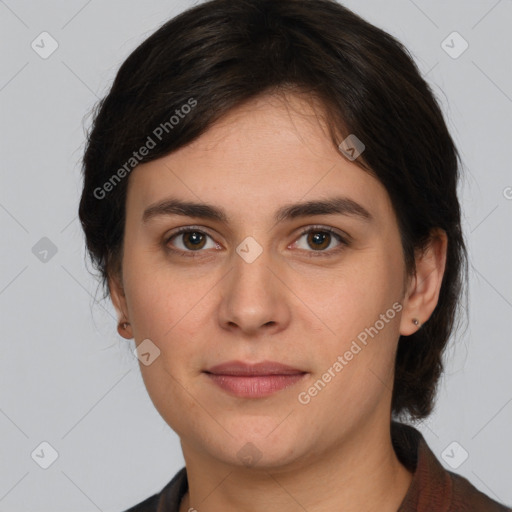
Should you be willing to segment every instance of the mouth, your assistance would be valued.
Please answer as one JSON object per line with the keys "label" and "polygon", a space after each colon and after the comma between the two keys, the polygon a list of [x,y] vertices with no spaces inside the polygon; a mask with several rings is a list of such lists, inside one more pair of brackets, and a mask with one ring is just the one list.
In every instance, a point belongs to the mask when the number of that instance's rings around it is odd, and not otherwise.
{"label": "mouth", "polygon": [[205,375],[216,385],[226,392],[237,397],[250,398],[260,398],[271,395],[295,384],[302,380],[307,373],[303,370],[279,363],[270,361],[264,361],[260,363],[252,364],[239,361],[233,361],[214,366],[204,371]]}

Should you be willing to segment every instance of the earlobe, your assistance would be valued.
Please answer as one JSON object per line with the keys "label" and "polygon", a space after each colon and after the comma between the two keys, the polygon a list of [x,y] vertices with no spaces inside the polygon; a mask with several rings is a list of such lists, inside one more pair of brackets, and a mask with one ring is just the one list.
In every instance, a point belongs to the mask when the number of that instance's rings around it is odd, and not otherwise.
{"label": "earlobe", "polygon": [[132,331],[131,328],[131,324],[127,322],[119,322],[117,328],[118,332],[123,338],[128,339],[132,339],[133,337]]}
{"label": "earlobe", "polygon": [[424,250],[418,252],[415,257],[416,271],[410,280],[405,299],[405,303],[400,326],[400,334],[406,336],[413,334],[429,319],[437,304],[445,270],[448,239],[444,230],[436,229],[431,232],[430,240]]}
{"label": "earlobe", "polygon": [[119,277],[110,277],[108,280],[108,286],[112,302],[118,314],[119,320],[117,328],[119,334],[126,339],[131,339],[133,337],[131,325],[128,320],[129,320],[126,298],[121,280]]}

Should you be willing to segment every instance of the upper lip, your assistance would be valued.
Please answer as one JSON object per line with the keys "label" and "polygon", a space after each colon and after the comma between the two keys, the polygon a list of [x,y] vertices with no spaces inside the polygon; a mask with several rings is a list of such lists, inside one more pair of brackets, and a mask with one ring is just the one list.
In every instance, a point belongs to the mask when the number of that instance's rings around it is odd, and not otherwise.
{"label": "upper lip", "polygon": [[306,373],[305,371],[286,365],[277,362],[269,361],[265,361],[257,363],[248,363],[241,361],[229,361],[212,367],[204,371],[208,373],[220,375],[245,376],[283,375],[292,375]]}

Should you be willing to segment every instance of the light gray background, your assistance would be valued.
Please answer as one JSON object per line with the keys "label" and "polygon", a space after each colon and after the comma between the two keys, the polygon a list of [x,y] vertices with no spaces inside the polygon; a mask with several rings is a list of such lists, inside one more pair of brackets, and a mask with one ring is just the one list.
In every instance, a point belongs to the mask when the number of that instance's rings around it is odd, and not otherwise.
{"label": "light gray background", "polygon": [[[109,302],[96,303],[97,285],[85,266],[83,236],[76,216],[81,185],[80,164],[89,109],[108,89],[119,66],[129,53],[164,21],[195,3],[190,1],[54,0],[0,0],[1,64],[0,68],[1,154],[0,224],[2,236],[0,287],[1,335],[0,380],[0,511],[18,512],[121,511],[160,490],[183,464],[178,438],[154,409],[141,378],[138,362],[131,353],[134,344],[117,336],[115,312]],[[512,1],[349,0],[344,4],[397,37],[410,49],[441,102],[452,133],[464,159],[466,176],[463,189],[464,226],[471,257],[469,328],[451,344],[435,413],[418,427],[444,466],[451,469],[441,454],[454,440],[470,454],[466,461],[455,470],[493,498],[512,505],[511,472],[512,380],[511,376],[512,250],[510,231],[512,215],[511,136],[512,95],[511,52]],[[45,30],[59,43],[56,51],[44,60],[30,45]],[[456,60],[447,54],[441,43],[456,30],[470,45]],[[45,236],[58,248],[55,255],[34,254],[32,248]],[[58,459],[46,470],[37,465],[50,457],[50,448],[39,445],[46,440],[58,453]],[[459,40],[447,40],[452,52],[461,48]]]}

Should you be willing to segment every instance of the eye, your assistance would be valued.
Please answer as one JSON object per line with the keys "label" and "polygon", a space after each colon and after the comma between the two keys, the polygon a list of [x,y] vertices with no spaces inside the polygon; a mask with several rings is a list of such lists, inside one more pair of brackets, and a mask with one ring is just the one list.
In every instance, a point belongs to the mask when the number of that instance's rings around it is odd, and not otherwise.
{"label": "eye", "polygon": [[[342,236],[331,228],[319,226],[316,226],[303,230],[298,240],[307,235],[306,242],[307,246],[313,248],[312,252],[302,247],[298,247],[311,253],[310,256],[327,256],[333,253],[336,253],[348,245],[348,241]],[[338,240],[338,244],[333,250],[325,250],[330,246],[334,239]],[[294,242],[293,246],[298,246],[298,242]]]}
{"label": "eye", "polygon": [[190,227],[183,227],[174,232],[166,241],[166,246],[169,246],[174,239],[181,241],[181,244],[177,244],[177,250],[170,248],[171,251],[184,253],[191,252],[200,252],[201,249],[216,248],[220,247],[217,243],[213,242],[212,246],[208,247],[206,242],[208,238],[212,239],[208,234],[201,230]]}

